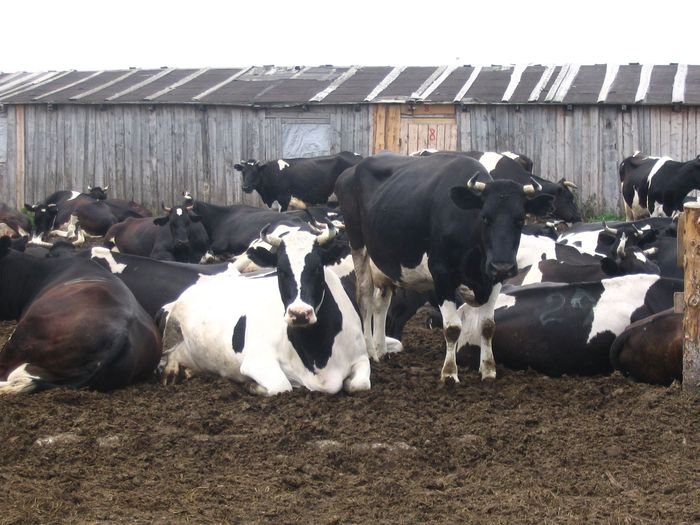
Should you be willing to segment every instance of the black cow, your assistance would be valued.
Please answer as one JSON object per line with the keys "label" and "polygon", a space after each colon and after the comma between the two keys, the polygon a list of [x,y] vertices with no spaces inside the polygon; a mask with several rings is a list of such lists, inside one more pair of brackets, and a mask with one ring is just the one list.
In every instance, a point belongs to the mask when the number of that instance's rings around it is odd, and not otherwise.
{"label": "black cow", "polygon": [[199,263],[207,252],[209,245],[209,239],[200,217],[191,211],[191,207],[177,206],[171,208],[163,206],[166,216],[154,218],[130,218],[111,227],[105,235],[104,245],[109,248],[116,248],[119,252],[164,260],[192,263]]}
{"label": "black cow", "polygon": [[[614,339],[633,322],[672,307],[674,292],[683,290],[683,282],[650,274],[635,274],[607,279],[599,282],[555,283],[542,283],[519,287],[504,287],[496,303],[495,321],[498,328],[493,341],[493,351],[496,362],[508,368],[519,369],[531,368],[549,375],[558,376],[565,374],[590,375],[612,372],[609,353]],[[463,331],[459,341],[460,361],[473,366],[478,359],[479,330],[472,327]]]}
{"label": "black cow", "polygon": [[69,258],[61,259],[37,258],[10,249],[10,239],[4,236],[0,241],[0,319],[18,321],[13,335],[0,352],[0,393],[9,394],[28,393],[36,390],[59,386],[86,387],[104,391],[122,387],[147,377],[154,372],[161,355],[161,339],[155,324],[123,283],[93,262]]}
{"label": "black cow", "polygon": [[308,230],[308,224],[315,221],[314,217],[305,210],[298,210],[281,213],[272,210],[243,205],[222,206],[195,200],[188,199],[186,193],[186,202],[191,202],[192,210],[199,216],[210,240],[210,250],[214,255],[223,257],[239,255],[246,251],[254,240],[259,238],[260,231],[267,225],[285,225]]}
{"label": "black cow", "polygon": [[363,157],[351,152],[342,152],[335,155],[307,158],[282,159],[265,163],[254,160],[242,161],[233,167],[243,174],[243,189],[247,194],[256,190],[265,204],[270,208],[276,200],[280,205],[282,211],[287,211],[293,198],[296,202],[295,207],[303,207],[311,205],[325,205],[333,193],[336,180],[344,170],[358,163]]}
{"label": "black cow", "polygon": [[622,196],[625,204],[626,215],[628,220],[634,220],[651,215],[656,217],[662,213],[670,217],[675,211],[682,211],[683,201],[690,191],[700,189],[700,155],[694,159],[684,162],[673,160],[669,157],[652,157],[637,153],[624,159],[620,165],[619,172]]}
{"label": "black cow", "polygon": [[187,288],[198,281],[204,275],[213,275],[225,272],[232,268],[229,263],[209,264],[191,264],[157,260],[151,258],[113,252],[103,247],[95,247],[89,250],[83,250],[76,254],[77,258],[91,259],[117,277],[126,285],[146,312],[155,319],[159,311],[164,305],[173,301]]}
{"label": "black cow", "polygon": [[[350,243],[358,282],[358,296],[368,354],[375,360],[386,351],[385,330],[386,313],[395,287],[407,287],[427,291],[434,287],[437,301],[446,322],[444,332],[447,345],[447,356],[441,372],[441,380],[459,380],[455,360],[455,347],[462,323],[457,314],[455,292],[462,283],[471,289],[480,308],[483,341],[480,371],[483,378],[496,378],[490,343],[494,329],[492,312],[502,280],[517,273],[516,254],[526,213],[542,214],[551,207],[552,195],[537,195],[534,185],[524,186],[508,180],[477,182],[478,177],[490,178],[482,164],[466,156],[444,155],[413,157],[382,155],[365,159],[353,168],[346,170],[337,181],[336,190]],[[375,287],[381,290],[381,296],[373,299]]]}
{"label": "black cow", "polygon": [[638,381],[652,384],[669,385],[675,380],[682,380],[683,364],[683,314],[674,312],[673,307],[633,323],[617,336],[610,348],[610,360],[613,368]]}
{"label": "black cow", "polygon": [[[556,183],[532,174],[532,161],[523,156],[528,161],[518,161],[512,157],[520,155],[509,152],[502,153],[474,151],[461,152],[453,151],[438,151],[424,150],[417,155],[424,156],[447,154],[452,155],[462,155],[476,159],[484,165],[493,179],[505,179],[512,180],[523,185],[531,184],[531,178],[542,186],[541,193],[550,194],[554,197],[552,215],[554,217],[570,223],[581,222],[581,214],[576,203],[575,198],[571,190],[577,188],[575,184],[562,178]],[[529,166],[529,170],[524,166]]]}

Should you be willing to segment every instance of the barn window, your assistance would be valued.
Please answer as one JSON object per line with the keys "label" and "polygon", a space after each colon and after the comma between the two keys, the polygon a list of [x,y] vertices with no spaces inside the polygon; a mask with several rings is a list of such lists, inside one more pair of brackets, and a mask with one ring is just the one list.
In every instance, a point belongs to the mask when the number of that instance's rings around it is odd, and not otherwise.
{"label": "barn window", "polygon": [[331,152],[331,143],[330,139],[331,131],[330,124],[326,123],[292,122],[284,122],[282,128],[283,157],[287,158],[306,157],[329,155]]}
{"label": "barn window", "polygon": [[7,123],[6,112],[0,108],[0,163],[5,163],[7,154]]}

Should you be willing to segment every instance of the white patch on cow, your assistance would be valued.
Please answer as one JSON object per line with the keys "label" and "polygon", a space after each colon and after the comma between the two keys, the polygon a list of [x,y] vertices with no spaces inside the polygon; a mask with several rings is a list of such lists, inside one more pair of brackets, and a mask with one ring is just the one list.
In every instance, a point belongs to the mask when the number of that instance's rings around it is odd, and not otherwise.
{"label": "white patch on cow", "polygon": [[[559,236],[556,242],[566,245],[572,246],[583,253],[600,256],[605,254],[596,253],[596,249],[598,244],[598,237],[602,228],[599,230],[584,232],[564,233]],[[550,258],[557,258],[555,257],[547,257]]]}
{"label": "white patch on cow", "polygon": [[68,201],[72,200],[78,197],[81,193],[76,191],[72,191],[71,194],[71,196],[66,200]]}
{"label": "white patch on cow", "polygon": [[643,305],[647,291],[660,277],[654,274],[632,274],[600,281],[604,288],[602,295],[593,309],[593,320],[587,343],[589,343],[598,334],[608,331],[618,335],[629,325],[632,313],[638,308]]}
{"label": "white patch on cow", "polygon": [[181,208],[177,208],[176,210],[176,214],[179,216],[182,216],[183,214],[183,210]]}
{"label": "white patch on cow", "polygon": [[290,324],[293,322],[293,317],[289,312],[296,311],[302,311],[310,308],[312,311],[309,318],[309,323],[312,324],[316,322],[316,311],[320,305],[309,305],[302,300],[300,296],[301,288],[301,275],[305,265],[305,256],[311,252],[314,243],[316,239],[316,235],[303,231],[290,231],[284,238],[285,245],[287,254],[294,279],[297,285],[297,295],[287,308],[287,319]]}
{"label": "white patch on cow", "polygon": [[503,158],[502,154],[495,152],[485,152],[478,160],[487,170],[490,173],[495,169],[498,162]]}
{"label": "white patch on cow", "polygon": [[428,267],[428,257],[427,253],[424,253],[421,261],[416,267],[412,268],[401,266],[401,275],[400,279],[402,286],[420,291],[424,291],[431,290],[433,286],[433,279]]}
{"label": "white patch on cow", "polygon": [[516,261],[518,268],[523,268],[527,266],[535,266],[543,257],[547,259],[556,259],[556,254],[555,250],[556,246],[556,242],[551,238],[544,236],[521,234],[520,243],[516,257]]}
{"label": "white patch on cow", "polygon": [[511,159],[516,160],[521,156],[517,154],[509,151],[505,151],[500,153],[502,154],[502,155]]}
{"label": "white patch on cow", "polygon": [[126,264],[118,263],[114,258],[111,251],[104,247],[95,247],[91,249],[91,258],[99,258],[104,259],[107,263],[111,272],[115,274],[122,273],[127,266]]}
{"label": "white patch on cow", "polygon": [[287,162],[281,159],[277,160],[278,166],[280,172],[284,170],[286,168],[290,166]]}
{"label": "white patch on cow", "polygon": [[647,258],[643,253],[636,251],[634,253],[635,258],[637,258],[640,262],[645,263],[649,262]]}
{"label": "white patch on cow", "polygon": [[673,158],[665,156],[658,159],[653,166],[648,175],[647,180],[648,185],[651,185],[652,180],[654,176],[664,164]]}
{"label": "white patch on cow", "polygon": [[340,278],[346,277],[347,276],[354,272],[354,264],[351,255],[347,255],[335,264],[327,267]]}
{"label": "white patch on cow", "polygon": [[529,270],[523,279],[520,285],[523,286],[529,284],[542,282],[543,278],[543,275],[539,267],[539,262],[538,262],[531,265]]}
{"label": "white patch on cow", "polygon": [[515,305],[516,300],[515,297],[506,293],[501,293],[497,299],[494,308],[494,310],[502,308],[509,308]]}
{"label": "white patch on cow", "polygon": [[10,373],[5,381],[0,381],[0,395],[12,394],[24,394],[33,392],[37,387],[37,380],[41,379],[39,376],[29,373],[27,369],[30,363],[23,363],[10,372]]}

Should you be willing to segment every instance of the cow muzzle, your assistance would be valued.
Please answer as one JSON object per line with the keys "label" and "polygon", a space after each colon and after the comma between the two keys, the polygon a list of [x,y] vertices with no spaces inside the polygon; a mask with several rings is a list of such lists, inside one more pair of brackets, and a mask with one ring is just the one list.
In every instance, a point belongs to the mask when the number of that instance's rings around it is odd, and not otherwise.
{"label": "cow muzzle", "polygon": [[302,303],[300,304],[294,304],[289,306],[286,311],[285,320],[288,325],[292,327],[300,327],[311,326],[317,322],[317,317],[314,308],[307,304]]}
{"label": "cow muzzle", "polygon": [[490,277],[494,280],[499,281],[515,276],[517,273],[517,266],[515,263],[499,262],[489,262],[487,266],[487,271]]}

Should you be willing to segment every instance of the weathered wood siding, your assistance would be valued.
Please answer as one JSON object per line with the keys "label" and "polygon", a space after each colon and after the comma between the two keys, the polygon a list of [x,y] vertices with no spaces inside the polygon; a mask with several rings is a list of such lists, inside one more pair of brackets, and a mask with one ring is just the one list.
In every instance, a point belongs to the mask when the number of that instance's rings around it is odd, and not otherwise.
{"label": "weathered wood siding", "polygon": [[[242,193],[240,176],[232,167],[242,159],[271,160],[282,156],[285,125],[306,123],[328,127],[330,153],[350,150],[366,156],[382,147],[399,151],[407,147],[401,139],[401,105],[319,106],[302,109],[239,108],[222,106],[169,105],[165,106],[127,105],[60,105],[51,111],[45,104],[20,106],[5,105],[5,160],[0,159],[0,200],[20,207],[26,202],[36,202],[58,189],[84,189],[89,185],[110,185],[110,195],[136,200],[155,210],[180,200],[182,190],[190,190],[196,198],[212,202],[261,204],[257,196]],[[554,181],[564,177],[579,185],[578,195],[588,212],[621,212],[618,176],[619,161],[638,150],[653,155],[666,155],[686,161],[700,153],[700,108],[682,105],[679,111],[663,106],[631,106],[624,112],[617,106],[574,106],[570,111],[564,106],[473,105],[456,112],[457,150],[510,150],[525,153],[534,160],[536,172]]]}
{"label": "weathered wood siding", "polygon": [[514,151],[524,153],[533,159],[535,173],[552,180],[566,178],[573,181],[579,186],[578,195],[589,211],[622,213],[622,202],[620,197],[618,167],[623,159],[638,150],[650,155],[660,156],[667,155],[679,160],[693,159],[700,151],[700,138],[697,132],[700,126],[700,107],[680,107],[679,111],[667,106],[628,106],[628,111],[621,111],[620,106],[574,106],[570,111],[564,106],[513,107],[505,106],[468,106],[459,116],[459,144],[461,150]]}
{"label": "weathered wood siding", "polygon": [[[285,123],[323,122],[330,126],[331,154],[347,149],[367,156],[370,150],[371,126],[368,107],[334,106],[295,110],[249,109],[219,106],[206,108],[188,105],[157,106],[133,105],[83,106],[79,105],[61,106],[51,110],[45,105],[7,106],[7,161],[1,164],[0,199],[20,207],[25,202],[37,202],[58,189],[85,189],[89,185],[110,186],[110,195],[134,200],[158,211],[162,201],[168,206],[180,201],[182,192],[189,189],[197,199],[221,204],[242,203],[257,205],[261,203],[256,194],[243,194],[240,175],[232,166],[244,159],[270,160],[282,156],[282,130]],[[18,127],[17,115],[24,114],[24,127]],[[27,174],[22,185],[21,169]]]}

